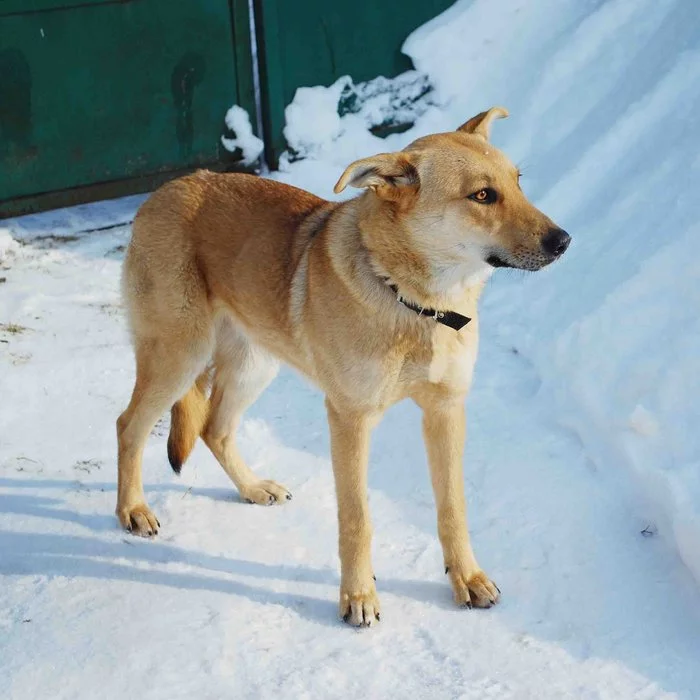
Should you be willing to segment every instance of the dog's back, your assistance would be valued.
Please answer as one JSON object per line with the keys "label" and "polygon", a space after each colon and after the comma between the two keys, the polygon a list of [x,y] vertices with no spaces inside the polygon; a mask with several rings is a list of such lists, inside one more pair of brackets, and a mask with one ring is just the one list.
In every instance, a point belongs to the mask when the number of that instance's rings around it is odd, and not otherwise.
{"label": "dog's back", "polygon": [[259,332],[269,329],[287,329],[290,279],[304,244],[299,238],[299,224],[313,211],[329,204],[307,192],[273,181],[243,174],[221,174],[199,171],[192,175],[171,182],[154,193],[140,209],[134,222],[132,238],[125,261],[123,290],[132,329],[136,336],[147,337],[181,327],[204,330],[211,325],[213,311],[221,301],[240,318],[240,322]]}

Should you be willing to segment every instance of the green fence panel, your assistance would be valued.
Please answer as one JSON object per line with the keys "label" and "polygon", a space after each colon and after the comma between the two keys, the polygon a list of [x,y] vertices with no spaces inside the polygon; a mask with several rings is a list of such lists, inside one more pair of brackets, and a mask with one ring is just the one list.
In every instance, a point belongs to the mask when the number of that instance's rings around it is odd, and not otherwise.
{"label": "green fence panel", "polygon": [[404,0],[400,2],[378,2],[371,0],[256,0],[255,9],[262,83],[262,102],[268,162],[274,166],[285,147],[282,131],[284,126],[284,107],[292,101],[296,89],[301,86],[328,85],[344,75],[351,75],[356,82],[369,80],[378,76],[392,77],[411,68],[410,60],[399,51],[404,40],[412,31],[453,4],[455,0]]}
{"label": "green fence panel", "polygon": [[[0,216],[146,189],[193,167],[231,168],[236,161],[220,144],[226,109],[235,102],[249,111],[255,128],[253,64],[247,0],[0,0]],[[407,34],[451,5],[453,0],[405,0],[401,3],[378,3],[365,0],[330,2],[323,0],[255,0],[262,111],[268,162],[274,167],[286,144],[283,137],[284,111],[298,87],[330,84],[346,73],[358,81],[394,76],[410,68],[410,61],[399,50]]]}
{"label": "green fence panel", "polygon": [[143,190],[152,174],[232,162],[231,156],[220,144],[226,109],[236,102],[255,115],[247,0],[43,0],[0,0],[0,215],[35,209],[36,195],[136,177]]}

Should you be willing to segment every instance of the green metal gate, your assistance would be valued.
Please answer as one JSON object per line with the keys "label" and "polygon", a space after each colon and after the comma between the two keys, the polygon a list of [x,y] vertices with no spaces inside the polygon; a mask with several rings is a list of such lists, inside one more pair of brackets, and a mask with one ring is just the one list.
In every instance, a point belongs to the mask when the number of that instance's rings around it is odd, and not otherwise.
{"label": "green metal gate", "polygon": [[[221,144],[226,110],[235,103],[262,121],[268,163],[274,167],[285,146],[282,134],[285,107],[292,99],[297,86],[328,85],[347,73],[360,82],[383,74],[389,78],[411,67],[408,59],[399,52],[402,42],[411,31],[452,4],[452,0],[406,0],[396,3],[361,0],[254,0],[257,52],[251,50],[249,0],[0,0],[0,217],[153,188],[162,181],[193,168],[231,169],[237,161]],[[253,54],[257,53],[260,72],[260,100],[255,104]]]}
{"label": "green metal gate", "polygon": [[[33,210],[57,202],[63,204],[140,188],[133,178],[142,178],[140,190],[156,184],[159,175],[197,166],[220,167],[232,158],[220,144],[226,109],[236,102],[255,114],[247,2],[215,0],[0,0],[0,215]],[[81,188],[98,183],[102,186],[91,193]]]}
{"label": "green metal gate", "polygon": [[351,75],[355,82],[366,81],[379,76],[392,77],[412,67],[409,59],[401,53],[400,47],[411,32],[452,5],[455,0],[404,0],[400,2],[377,2],[373,0],[305,0],[299,3],[288,0],[256,0],[255,8],[261,76],[267,163],[274,167],[285,146],[283,134],[285,106],[291,102],[298,86],[329,85],[344,75]]}

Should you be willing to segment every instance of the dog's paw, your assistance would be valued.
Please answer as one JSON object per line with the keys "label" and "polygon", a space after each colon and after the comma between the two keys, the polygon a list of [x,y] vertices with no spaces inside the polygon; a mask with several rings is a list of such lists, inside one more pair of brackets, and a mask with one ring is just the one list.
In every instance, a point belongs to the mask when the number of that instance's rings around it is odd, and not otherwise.
{"label": "dog's paw", "polygon": [[362,586],[349,586],[341,585],[339,613],[343,621],[353,626],[360,627],[369,627],[377,623],[380,619],[380,610],[379,601],[373,580]]}
{"label": "dog's paw", "polygon": [[269,505],[282,504],[292,499],[291,493],[285,488],[276,482],[269,480],[261,480],[251,485],[242,488],[240,492],[241,498],[248,503],[254,503],[260,505]]}
{"label": "dog's paw", "polygon": [[455,603],[460,606],[470,608],[474,607],[481,608],[488,608],[497,603],[500,597],[500,589],[479,569],[468,570],[447,566],[447,572],[451,581]]}
{"label": "dog's paw", "polygon": [[124,507],[117,507],[117,515],[123,528],[135,535],[145,537],[151,537],[159,533],[160,523],[148,506],[144,503],[140,503],[132,506]]}

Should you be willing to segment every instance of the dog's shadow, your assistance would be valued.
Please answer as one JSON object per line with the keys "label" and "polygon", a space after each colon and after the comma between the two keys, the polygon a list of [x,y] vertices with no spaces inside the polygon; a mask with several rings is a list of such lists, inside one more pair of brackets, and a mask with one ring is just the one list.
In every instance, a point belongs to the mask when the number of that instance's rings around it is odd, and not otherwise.
{"label": "dog's shadow", "polygon": [[[59,499],[22,493],[25,488],[54,488],[60,492],[75,484],[68,481],[0,479],[0,487],[13,490],[0,495],[0,513],[49,518],[63,522],[73,522],[97,533],[114,532],[114,538],[54,534],[0,530],[0,575],[43,575],[130,581],[139,584],[155,584],[180,589],[202,590],[242,596],[254,602],[281,605],[314,622],[329,626],[339,626],[336,600],[339,578],[337,571],[296,565],[265,563],[212,555],[179,547],[158,539],[144,540],[120,533],[114,516],[102,514],[82,514],[63,508]],[[449,586],[437,582],[382,578],[380,584],[383,591],[446,608],[452,608]],[[278,592],[264,585],[264,581],[281,580],[328,586],[328,597],[317,597],[295,592]],[[231,493],[220,489],[197,489],[197,494],[231,501]],[[186,491],[182,486],[161,484],[148,487],[150,491],[167,490]],[[189,566],[191,571],[166,571],[163,567],[174,564]],[[114,491],[114,484],[90,484],[105,491]],[[260,586],[241,581],[239,577],[260,579]]]}

